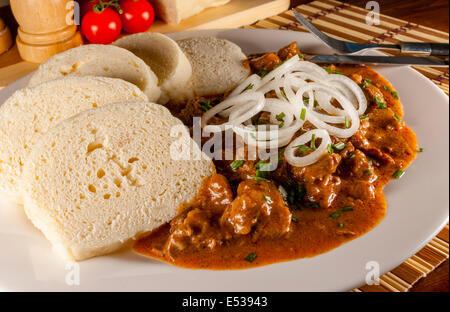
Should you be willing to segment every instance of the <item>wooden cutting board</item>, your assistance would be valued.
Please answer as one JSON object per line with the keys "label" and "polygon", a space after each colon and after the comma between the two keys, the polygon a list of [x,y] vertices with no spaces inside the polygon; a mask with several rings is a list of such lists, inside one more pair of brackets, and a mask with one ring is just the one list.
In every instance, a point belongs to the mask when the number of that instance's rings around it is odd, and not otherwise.
{"label": "wooden cutting board", "polygon": [[[188,19],[177,25],[167,24],[157,20],[149,31],[164,33],[186,31],[184,30],[202,29],[235,28],[251,24],[259,20],[276,15],[288,9],[290,4],[290,0],[232,0],[227,4],[220,7],[208,9],[199,14]],[[15,46],[12,50],[0,57],[0,64],[12,64],[0,69],[0,89],[33,71],[39,66],[37,64],[21,61]]]}

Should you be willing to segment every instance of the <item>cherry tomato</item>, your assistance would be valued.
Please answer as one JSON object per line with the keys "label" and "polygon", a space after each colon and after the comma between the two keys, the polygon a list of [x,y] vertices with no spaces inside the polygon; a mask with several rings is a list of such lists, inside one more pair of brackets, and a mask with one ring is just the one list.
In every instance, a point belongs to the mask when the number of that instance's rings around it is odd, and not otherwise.
{"label": "cherry tomato", "polygon": [[124,30],[129,33],[136,33],[143,32],[149,29],[153,23],[155,18],[155,13],[153,8],[151,4],[146,0],[121,0],[119,3],[120,7],[123,12],[120,16],[121,18]]}
{"label": "cherry tomato", "polygon": [[109,7],[98,13],[93,11],[89,12],[83,17],[81,26],[83,34],[85,35],[86,39],[92,43],[99,44],[109,44],[116,40],[119,36],[121,32],[122,24],[121,20],[118,13]]}
{"label": "cherry tomato", "polygon": [[98,0],[84,0],[81,5],[81,16],[85,16],[88,12],[90,12],[94,11],[94,6],[100,1]]}

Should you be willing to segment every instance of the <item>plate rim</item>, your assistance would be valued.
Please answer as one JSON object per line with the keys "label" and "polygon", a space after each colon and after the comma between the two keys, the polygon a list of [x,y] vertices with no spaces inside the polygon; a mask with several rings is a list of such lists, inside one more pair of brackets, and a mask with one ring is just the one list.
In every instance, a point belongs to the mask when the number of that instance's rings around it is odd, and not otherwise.
{"label": "plate rim", "polygon": [[[192,30],[183,32],[167,34],[170,37],[188,36],[198,34],[216,35],[222,32],[253,32],[257,33],[262,32],[267,33],[265,32],[278,33],[276,32],[291,33],[299,37],[306,36],[313,38],[309,33],[285,30],[254,29],[215,29],[213,30]],[[445,220],[440,220],[440,226],[429,232],[431,232],[419,245],[407,255],[403,256],[401,262],[385,267],[380,271],[381,275],[391,271],[393,269],[415,254],[427,244],[430,240],[436,236],[448,222],[449,218],[447,213]],[[441,89],[428,78],[416,70],[408,66],[405,68],[411,72],[409,74],[415,75],[422,80],[421,81],[427,85],[427,88],[432,88],[434,92],[438,92],[442,98],[448,102],[448,97],[442,89]],[[32,72],[7,86],[0,91],[0,96],[10,90],[17,90],[13,88],[22,83],[32,75]],[[354,281],[350,289],[363,285],[365,281],[359,282]],[[346,243],[324,254],[329,253],[340,248],[349,243]],[[266,267],[261,267],[247,270],[245,271],[250,271],[258,269],[264,270]],[[380,52],[370,52],[375,54],[384,55]],[[359,238],[363,237],[373,231],[373,228],[372,230],[360,237]],[[288,262],[295,262],[303,259],[296,259]],[[229,272],[225,270],[219,272]],[[204,271],[211,272],[208,270],[201,270]],[[387,214],[384,219],[388,218]],[[374,229],[380,225],[379,223]],[[275,266],[274,264],[269,266]],[[281,262],[282,264],[286,262]]]}

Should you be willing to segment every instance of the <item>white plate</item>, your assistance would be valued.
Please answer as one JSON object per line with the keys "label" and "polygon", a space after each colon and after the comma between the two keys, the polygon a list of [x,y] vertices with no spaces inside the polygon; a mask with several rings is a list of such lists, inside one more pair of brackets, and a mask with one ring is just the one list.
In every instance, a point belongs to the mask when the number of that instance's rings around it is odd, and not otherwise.
{"label": "white plate", "polygon": [[[386,218],[371,232],[328,253],[311,258],[281,263],[253,269],[236,271],[214,271],[181,269],[136,255],[129,251],[93,259],[80,263],[80,285],[70,286],[66,284],[66,277],[71,281],[72,266],[62,261],[51,252],[50,245],[39,231],[28,222],[21,208],[0,201],[0,290],[56,291],[345,291],[365,284],[367,262],[374,261],[380,265],[380,274],[391,270],[423,247],[448,222],[449,192],[449,149],[448,145],[449,119],[448,97],[428,79],[409,67],[380,67],[375,68],[393,84],[398,91],[404,106],[406,124],[417,133],[419,144],[425,149],[408,169],[401,181],[392,181],[385,190],[389,206]],[[171,35],[174,39],[202,35],[213,35],[230,40],[240,45],[246,53],[274,51],[293,41],[298,41],[302,51],[313,53],[328,53],[332,52],[309,34],[298,32],[238,29],[186,32]],[[0,92],[0,103],[4,102],[14,91],[24,86],[29,78],[25,77],[9,86]]]}

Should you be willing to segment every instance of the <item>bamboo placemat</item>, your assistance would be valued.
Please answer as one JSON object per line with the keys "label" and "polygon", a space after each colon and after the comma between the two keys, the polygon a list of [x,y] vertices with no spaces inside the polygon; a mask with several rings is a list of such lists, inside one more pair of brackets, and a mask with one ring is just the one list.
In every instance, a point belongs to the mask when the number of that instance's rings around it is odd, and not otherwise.
{"label": "bamboo placemat", "polygon": [[[307,4],[301,5],[295,8],[322,31],[337,38],[362,43],[394,43],[398,41],[416,41],[449,42],[449,34],[413,23],[388,16],[380,14],[380,25],[368,26],[366,22],[367,10],[337,1],[331,0],[318,0]],[[407,291],[419,280],[431,272],[449,257],[449,225],[447,224],[441,232],[416,254],[393,270],[380,277],[379,285],[367,285],[351,290],[355,292],[403,292]],[[262,20],[245,28],[283,29],[299,31],[307,31],[302,25],[298,23],[290,10],[279,15]],[[448,95],[449,91],[449,73],[448,68],[436,68],[422,66],[414,68],[430,79]]]}

